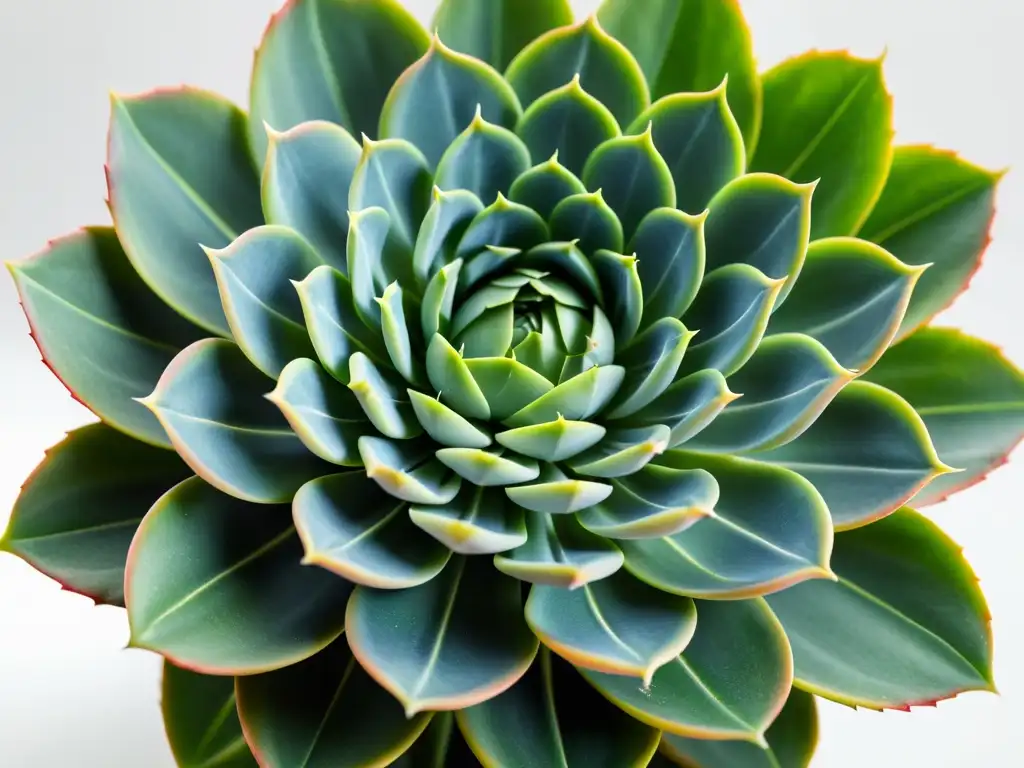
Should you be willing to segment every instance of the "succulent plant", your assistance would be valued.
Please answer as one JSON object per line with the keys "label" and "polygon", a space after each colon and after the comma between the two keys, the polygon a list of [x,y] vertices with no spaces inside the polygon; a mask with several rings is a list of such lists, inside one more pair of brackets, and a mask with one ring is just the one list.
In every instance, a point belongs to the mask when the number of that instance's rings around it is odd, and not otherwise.
{"label": "succulent plant", "polygon": [[973,690],[993,690],[989,613],[960,549],[917,509],[982,480],[1024,435],[1024,378],[989,344],[928,323],[965,288],[986,247],[999,176],[930,146],[895,147],[882,61],[813,51],[758,74],[745,22],[735,0],[607,0],[595,15],[575,21],[565,0],[443,0],[432,37],[393,0],[294,0],[275,15],[255,58],[249,112],[194,87],[113,98],[107,171],[113,226],[84,228],[10,268],[44,362],[100,421],[73,431],[49,452],[20,495],[2,546],[72,591],[127,610],[132,646],[165,657],[163,708],[170,745],[181,766],[605,766],[806,767],[817,742],[814,695],[858,707],[907,709]]}

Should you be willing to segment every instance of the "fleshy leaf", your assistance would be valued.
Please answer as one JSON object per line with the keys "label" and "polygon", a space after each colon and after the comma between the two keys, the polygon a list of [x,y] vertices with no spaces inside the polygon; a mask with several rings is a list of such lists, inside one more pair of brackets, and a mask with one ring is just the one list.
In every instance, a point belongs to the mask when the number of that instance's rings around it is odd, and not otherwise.
{"label": "fleshy leaf", "polygon": [[552,421],[560,417],[573,420],[584,420],[602,411],[621,386],[625,372],[621,366],[608,365],[594,367],[562,383],[533,400],[530,404],[509,416],[504,423],[512,427],[532,426]]}
{"label": "fleshy leaf", "polygon": [[348,278],[350,282],[353,306],[360,320],[374,335],[381,335],[381,322],[380,309],[377,300],[387,284],[387,271],[384,265],[386,245],[391,227],[391,218],[386,210],[378,206],[373,206],[360,210],[351,212],[347,240]]}
{"label": "fleshy leaf", "polygon": [[594,298],[600,298],[602,294],[602,286],[594,264],[584,255],[575,242],[547,242],[530,249],[526,254],[522,265],[544,271],[552,270],[564,272],[575,284],[584,289]]}
{"label": "fleshy leaf", "polygon": [[443,448],[436,452],[437,458],[460,476],[474,485],[482,487],[515,485],[535,480],[539,475],[539,466],[535,460],[519,456],[503,448],[486,450],[477,448]]}
{"label": "fleshy leaf", "polygon": [[423,432],[422,427],[416,418],[404,386],[394,375],[385,373],[364,354],[357,352],[349,358],[350,371],[348,387],[360,405],[366,417],[381,434],[393,439],[402,440],[418,436]]}
{"label": "fleshy leaf", "polygon": [[533,210],[521,204],[510,201],[503,194],[499,194],[496,200],[474,218],[458,244],[455,256],[464,259],[467,263],[460,280],[460,287],[469,287],[490,274],[490,270],[480,270],[476,262],[489,254],[497,256],[490,248],[525,250],[548,240],[548,229],[543,219]]}
{"label": "fleshy leaf", "polygon": [[553,385],[545,378],[531,369],[509,358],[497,357],[467,359],[464,364],[486,400],[492,420],[504,421],[546,393],[553,390]]}
{"label": "fleshy leaf", "polygon": [[372,590],[361,586],[354,592],[346,614],[346,636],[356,658],[371,676],[401,702],[408,717],[423,711],[459,710],[490,699],[512,686],[527,670],[537,654],[538,642],[524,620],[520,584],[497,571],[486,558],[455,556],[438,576],[421,586],[399,591]]}
{"label": "fleshy leaf", "polygon": [[158,417],[179,454],[196,473],[222,492],[251,502],[273,504],[286,502],[302,484],[325,471],[329,466],[307,449],[275,405],[263,397],[274,388],[274,382],[255,369],[237,346],[227,340],[207,339],[195,343],[180,353],[167,369],[150,395],[140,401]]}
{"label": "fleshy leaf", "polygon": [[443,335],[449,332],[456,291],[463,261],[455,260],[438,270],[431,279],[424,294],[421,306],[421,330],[424,344],[429,344],[435,334]]}
{"label": "fleshy leaf", "polygon": [[428,533],[449,550],[458,554],[469,555],[493,554],[509,550],[522,545],[527,539],[523,510],[510,503],[500,489],[482,487],[465,484],[451,503],[443,505],[412,507],[409,512],[412,523]]}
{"label": "fleshy leaf", "polygon": [[905,263],[913,265],[931,264],[913,295],[897,339],[903,339],[951,304],[966,287],[978,268],[990,240],[990,230],[995,214],[995,190],[1004,172],[989,172],[958,158],[955,154],[928,146],[896,147],[885,186],[858,236],[879,244]]}
{"label": "fleshy leaf", "polygon": [[768,599],[792,643],[799,688],[853,706],[875,709],[900,708],[929,704],[972,690],[992,691],[992,641],[988,611],[976,577],[962,557],[961,550],[935,524],[907,507],[875,523],[837,535],[832,560],[839,582],[807,582]]}
{"label": "fleshy leaf", "polygon": [[420,364],[420,344],[414,344],[406,318],[405,305],[406,301],[404,292],[397,281],[389,284],[377,302],[381,316],[381,331],[393,366],[408,383],[417,384],[424,381],[424,372]]}
{"label": "fleshy leaf", "polygon": [[429,441],[389,440],[377,437],[362,437],[359,442],[359,448],[366,470],[366,475],[393,497],[415,504],[435,505],[448,503],[456,496],[461,485],[461,479],[442,464],[431,456],[431,445]]}
{"label": "fleshy leaf", "polygon": [[534,158],[548,157],[554,155],[569,172],[579,176],[592,152],[605,141],[620,135],[621,131],[614,115],[597,99],[582,88],[579,74],[575,73],[568,84],[555,88],[536,99],[525,112],[516,130],[526,144]]}
{"label": "fleshy leaf", "polygon": [[266,165],[262,183],[262,202],[267,223],[290,227],[304,237],[327,263],[342,271],[347,270],[346,245],[348,226],[348,191],[361,155],[360,146],[349,133],[337,125],[323,121],[312,121],[297,126],[283,133],[271,132]]}
{"label": "fleshy leaf", "polygon": [[453,410],[436,399],[410,389],[408,394],[418,421],[430,437],[442,445],[459,448],[487,448],[493,441],[489,435]]}
{"label": "fleshy leaf", "polygon": [[936,478],[911,500],[917,506],[936,503],[961,490],[981,482],[990,472],[1003,465],[1024,436],[1024,374],[992,345],[950,328],[923,328],[893,347],[867,375],[869,380],[888,388],[903,397],[923,419],[929,434],[942,460],[963,471]]}
{"label": "fleshy leaf", "polygon": [[210,265],[200,246],[223,249],[244,231],[263,223],[259,178],[249,156],[245,134],[245,116],[236,106],[210,93],[189,87],[124,98],[114,95],[112,102],[107,167],[109,205],[120,242],[139,275],[167,304],[207,331],[226,336],[229,332]]}
{"label": "fleshy leaf", "polygon": [[505,72],[505,77],[517,93],[522,104],[527,108],[545,94],[571,81],[578,74],[581,86],[603,104],[623,127],[627,125],[650,104],[648,88],[641,69],[627,49],[602,29],[595,14],[581,22],[549,31],[529,44],[511,62]]}
{"label": "fleshy leaf", "polygon": [[[728,104],[741,129],[749,154],[753,151],[761,125],[762,97],[751,35],[739,4],[735,2],[716,0],[605,0],[597,13],[601,23],[633,53],[651,88],[652,98],[657,99],[678,93],[691,93],[711,90],[728,76]],[[710,39],[715,39],[715,45],[705,44]]]}
{"label": "fleshy leaf", "polygon": [[314,654],[338,637],[344,629],[344,609],[352,589],[349,583],[326,571],[301,566],[302,546],[286,506],[256,505],[225,495],[196,477],[175,486],[149,510],[133,540],[126,569],[125,592],[132,646],[157,652],[175,664],[208,674],[248,674],[286,667]]}
{"label": "fleshy leaf", "polygon": [[659,669],[648,686],[633,678],[582,669],[581,674],[615,704],[640,721],[672,734],[697,738],[742,741],[763,744],[765,732],[781,710],[791,687],[793,667],[792,652],[781,625],[761,598],[741,601],[697,602],[697,630],[683,654]]}
{"label": "fleshy leaf", "polygon": [[704,223],[707,215],[691,216],[673,208],[657,208],[642,220],[628,248],[637,258],[637,270],[643,290],[643,325],[650,325],[664,317],[682,317],[696,296],[704,275],[705,264]]}
{"label": "fleshy leaf", "polygon": [[665,591],[707,599],[735,599],[773,593],[805,580],[834,578],[828,568],[833,534],[827,507],[819,492],[806,480],[792,471],[730,457],[713,457],[670,451],[658,460],[660,465],[689,470],[704,469],[714,477],[721,491],[712,516],[676,534],[659,539],[621,541],[627,569],[641,579]]}
{"label": "fleshy leaf", "polygon": [[437,166],[445,151],[470,124],[479,108],[484,120],[512,130],[523,112],[514,91],[495,69],[477,58],[449,49],[436,34],[426,53],[395,82],[383,107],[380,123],[380,136],[408,140],[423,152],[431,169]]}
{"label": "fleshy leaf", "polygon": [[667,449],[671,434],[670,428],[661,424],[652,427],[622,428],[609,432],[603,441],[589,450],[573,458],[567,463],[575,473],[590,477],[613,478],[634,474]]}
{"label": "fleshy leaf", "polygon": [[423,285],[441,268],[453,262],[455,249],[471,222],[485,208],[479,198],[465,190],[443,191],[435,186],[433,190],[433,199],[417,234],[413,258],[415,275]]}
{"label": "fleshy leaf", "polygon": [[937,455],[924,421],[904,399],[882,387],[862,381],[852,381],[842,390],[817,419],[798,439],[773,450],[748,454],[749,458],[789,468],[810,480],[826,501],[835,529],[842,530],[870,523],[896,510],[937,478],[941,480],[950,472]]}
{"label": "fleshy leaf", "polygon": [[622,226],[615,213],[605,201],[600,190],[593,193],[578,194],[564,199],[553,211],[549,222],[552,238],[556,241],[572,242],[585,254],[591,254],[598,250],[622,251],[624,243]]}
{"label": "fleshy leaf", "polygon": [[636,256],[627,256],[608,251],[598,251],[591,259],[604,293],[608,298],[605,309],[614,329],[616,346],[621,349],[626,347],[634,338],[640,327],[643,311],[643,289],[639,275]]}
{"label": "fleshy leaf", "polygon": [[[483,202],[495,200],[498,193],[507,194],[513,182],[531,166],[530,152],[516,134],[504,127],[487,122],[478,107],[476,115],[464,131],[453,140],[439,160],[435,174],[435,183],[442,190],[464,189],[472,193]],[[488,158],[485,163],[480,161],[481,156]]]}
{"label": "fleshy leaf", "polygon": [[424,583],[435,577],[447,564],[451,552],[415,528],[409,519],[407,503],[387,494],[363,472],[348,472],[318,478],[303,486],[295,496],[292,507],[294,522],[304,549],[303,565],[319,566],[351,582],[381,589],[404,589]]}
{"label": "fleshy leaf", "polygon": [[488,419],[491,415],[486,397],[471,373],[466,362],[444,337],[436,333],[428,346],[426,359],[427,373],[432,389],[438,393],[438,398],[462,416],[467,418]]}
{"label": "fleshy leaf", "polygon": [[389,764],[408,749],[426,728],[431,718],[428,712],[406,718],[401,706],[361,668],[344,639],[339,639],[315,656],[285,669],[237,678],[238,711],[247,739],[262,765],[277,768],[301,765],[305,768],[360,768],[364,766]]}
{"label": "fleshy leaf", "polygon": [[631,345],[616,358],[625,369],[625,377],[607,415],[611,419],[620,419],[630,416],[659,397],[671,384],[678,371],[688,344],[695,334],[674,318],[663,318],[653,324],[633,341]]}
{"label": "fleshy leaf", "polygon": [[653,402],[630,417],[630,423],[647,426],[665,423],[672,431],[669,447],[675,447],[685,443],[709,425],[727,405],[741,396],[730,391],[724,376],[717,370],[707,369],[693,373],[678,380]]}
{"label": "fleshy leaf", "polygon": [[234,680],[227,676],[201,675],[165,661],[162,667],[160,702],[167,741],[176,764],[184,768],[257,768],[258,764],[245,741],[237,713]]}
{"label": "fleshy leaf", "polygon": [[111,228],[92,227],[53,242],[48,248],[30,259],[8,264],[33,337],[45,362],[73,396],[108,424],[137,439],[153,445],[170,448],[170,441],[157,419],[134,399],[147,395],[179,351],[206,334],[177,315],[152,293],[133,268]]}
{"label": "fleshy leaf", "polygon": [[323,262],[308,242],[292,229],[276,225],[267,225],[250,229],[222,251],[205,250],[212,264],[228,324],[235,341],[253,364],[269,377],[276,378],[291,360],[312,355],[314,351],[309,335],[303,324],[303,314],[300,300],[291,283],[303,280]]}
{"label": "fleshy leaf", "polygon": [[432,27],[437,29],[441,38],[454,49],[486,62],[498,70],[503,70],[522,48],[547,31],[571,24],[573,20],[572,10],[567,0],[501,0],[495,2],[481,3],[476,0],[442,0],[434,17]]}
{"label": "fleshy leaf", "polygon": [[591,766],[646,766],[658,745],[658,731],[638,722],[610,703],[583,680],[571,666],[542,647],[537,659],[522,679],[504,693],[479,705],[460,711],[456,716],[461,730],[478,760],[487,765],[560,766],[567,768],[587,768]]}
{"label": "fleshy leaf", "polygon": [[550,462],[562,461],[576,455],[599,442],[606,433],[606,429],[601,426],[578,420],[569,420],[560,414],[555,420],[529,426],[520,427],[499,433],[494,437],[497,442],[523,455]]}
{"label": "fleshy leaf", "polygon": [[692,215],[701,214],[715,194],[731,181],[744,173],[746,164],[743,138],[726,100],[727,82],[723,80],[716,89],[705,92],[682,92],[664,96],[638,117],[628,129],[628,133],[641,133],[651,124],[654,143],[670,170],[676,190],[676,208]]}
{"label": "fleshy leaf", "polygon": [[567,589],[577,589],[585,584],[606,578],[620,569],[623,563],[622,553],[612,542],[588,531],[581,526],[574,515],[527,511],[526,519],[528,537],[525,544],[509,552],[494,556],[493,568],[525,582]]}
{"label": "fleshy leaf", "polygon": [[525,609],[526,620],[542,643],[576,667],[639,678],[647,685],[659,667],[676,659],[693,637],[697,616],[692,599],[663,592],[647,585],[624,572],[620,571],[608,577],[574,590],[542,585],[532,587]]}
{"label": "fleshy leaf", "polygon": [[837,237],[821,239],[810,244],[803,270],[784,306],[772,316],[769,333],[800,332],[821,342],[843,367],[863,373],[881,357],[896,335],[918,282],[927,268],[908,266],[880,247],[856,238]]}
{"label": "fleshy leaf", "polygon": [[[586,188],[578,178],[558,161],[557,152],[546,161],[537,164],[520,176],[510,188],[509,199],[533,210],[546,220],[560,201],[572,195],[586,192]],[[535,159],[539,153],[530,149]],[[529,147],[529,133],[525,137]]]}
{"label": "fleshy leaf", "polygon": [[124,567],[131,539],[146,512],[168,489],[193,474],[175,453],[137,442],[104,424],[93,424],[69,432],[65,438],[46,452],[46,456],[25,482],[11,512],[9,523],[0,541],[0,550],[11,552],[70,591],[86,596],[102,604],[123,605]]}
{"label": "fleshy leaf", "polygon": [[[883,57],[869,61],[841,52],[812,51],[780,63],[762,75],[764,105],[762,127],[750,166],[750,171],[776,173],[795,182],[822,182],[814,194],[811,238],[853,235],[861,227],[882,191],[892,160],[892,100],[886,90],[883,73]],[[794,126],[792,115],[801,114],[800,122]]]}
{"label": "fleshy leaf", "polygon": [[565,515],[574,513],[592,506],[606,499],[613,489],[607,484],[570,478],[552,465],[545,465],[536,483],[505,488],[506,492],[510,499],[521,506],[532,511],[552,515]]}
{"label": "fleshy leaf", "polygon": [[274,17],[257,52],[252,76],[249,133],[254,157],[262,164],[267,144],[264,122],[281,132],[307,121],[318,119],[338,123],[355,136],[365,134],[375,137],[382,106],[394,81],[426,51],[429,39],[425,31],[397,0],[368,3],[345,0],[294,0]]}

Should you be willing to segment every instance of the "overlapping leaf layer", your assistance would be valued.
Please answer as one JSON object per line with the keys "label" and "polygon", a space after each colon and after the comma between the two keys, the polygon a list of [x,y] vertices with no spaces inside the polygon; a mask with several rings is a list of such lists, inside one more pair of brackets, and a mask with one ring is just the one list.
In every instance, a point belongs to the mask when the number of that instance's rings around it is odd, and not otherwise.
{"label": "overlapping leaf layer", "polygon": [[172,746],[181,766],[565,766],[806,767],[817,738],[812,694],[863,707],[902,708],[992,686],[988,612],[956,545],[912,508],[977,481],[1005,458],[1024,432],[1024,380],[1015,368],[979,341],[922,325],[962,289],[986,241],[996,177],[932,149],[891,147],[891,109],[879,63],[837,54],[809,54],[757,75],[742,14],[727,0],[607,0],[598,14],[576,23],[564,1],[443,0],[432,39],[392,0],[293,0],[274,18],[256,58],[249,114],[213,95],[187,88],[114,101],[108,170],[114,227],[86,229],[11,267],[36,340],[50,368],[103,422],[70,433],[27,483],[2,545],[75,591],[127,608],[133,644],[166,657],[164,709]]}

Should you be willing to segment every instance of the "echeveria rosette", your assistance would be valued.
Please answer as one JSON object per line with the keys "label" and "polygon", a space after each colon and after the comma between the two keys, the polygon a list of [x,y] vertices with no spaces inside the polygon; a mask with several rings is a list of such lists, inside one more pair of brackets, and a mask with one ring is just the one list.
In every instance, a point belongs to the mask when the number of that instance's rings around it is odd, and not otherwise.
{"label": "echeveria rosette", "polygon": [[166,657],[163,704],[170,742],[180,765],[282,766],[598,765],[807,766],[816,741],[815,695],[863,708],[905,708],[992,686],[988,609],[960,549],[916,510],[984,478],[1024,435],[1024,379],[988,344],[926,324],[965,287],[987,242],[997,176],[930,147],[892,147],[891,108],[879,61],[811,52],[757,75],[748,30],[734,1],[607,0],[595,16],[575,22],[565,1],[443,0],[432,37],[393,0],[294,0],[276,15],[256,56],[249,112],[192,88],[114,99],[108,168],[113,226],[84,229],[11,269],[46,364],[101,421],[68,434],[27,482],[2,545],[74,591],[127,609],[133,644]]}

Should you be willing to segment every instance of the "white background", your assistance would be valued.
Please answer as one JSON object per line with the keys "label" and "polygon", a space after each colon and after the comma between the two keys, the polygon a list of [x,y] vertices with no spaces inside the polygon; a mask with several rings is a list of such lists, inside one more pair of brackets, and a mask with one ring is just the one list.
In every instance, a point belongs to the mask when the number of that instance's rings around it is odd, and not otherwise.
{"label": "white background", "polygon": [[[0,259],[17,258],[40,249],[48,239],[89,223],[107,223],[103,169],[109,90],[130,93],[184,82],[216,90],[244,106],[253,50],[268,19],[282,0],[1,0],[0,21]],[[1015,0],[744,0],[761,69],[810,48],[843,49],[871,58],[888,48],[885,70],[894,97],[898,143],[925,142],[956,150],[989,169],[1024,165],[1024,5]],[[158,711],[158,660],[141,652],[122,650],[128,633],[122,612],[70,595],[14,558],[0,554],[0,766],[10,768],[171,768]],[[963,547],[979,576],[994,615],[996,680],[1002,695],[973,694],[910,714],[857,712],[833,705],[822,705],[822,743],[814,768],[1005,767],[1024,765],[1021,729],[1024,717],[1024,479],[1017,461],[982,485],[928,511]],[[0,287],[0,528],[25,476],[66,430],[91,420],[41,364],[18,307],[11,281],[3,274]],[[1024,298],[1024,179],[1022,167],[1003,179],[993,245],[971,291],[940,319],[998,343],[1016,364],[1024,364],[1024,337],[1019,309]],[[436,3],[406,0],[413,13],[427,23]],[[573,2],[579,14],[594,9],[596,1]]]}

